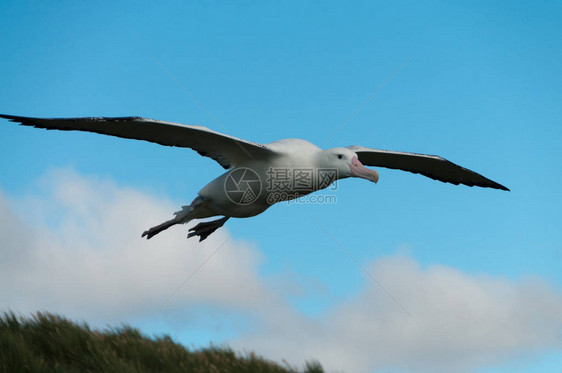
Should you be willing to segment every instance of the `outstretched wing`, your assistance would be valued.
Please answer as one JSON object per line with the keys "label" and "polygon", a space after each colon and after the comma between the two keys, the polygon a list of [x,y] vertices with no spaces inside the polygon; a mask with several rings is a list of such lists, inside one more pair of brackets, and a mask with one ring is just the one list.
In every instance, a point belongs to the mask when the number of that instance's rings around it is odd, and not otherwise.
{"label": "outstretched wing", "polygon": [[130,139],[143,140],[160,144],[160,145],[191,148],[202,155],[215,159],[224,169],[255,159],[261,159],[273,156],[274,152],[264,145],[240,139],[214,131],[202,126],[188,125],[136,117],[95,117],[73,118],[37,118],[7,115],[0,115],[1,117],[22,125],[51,130],[71,130],[84,131]]}
{"label": "outstretched wing", "polygon": [[354,145],[347,147],[356,153],[361,163],[367,166],[375,166],[401,170],[410,172],[420,174],[433,179],[457,185],[462,184],[472,187],[473,186],[486,187],[510,191],[506,187],[491,180],[475,172],[458,165],[438,156],[404,152],[381,150]]}

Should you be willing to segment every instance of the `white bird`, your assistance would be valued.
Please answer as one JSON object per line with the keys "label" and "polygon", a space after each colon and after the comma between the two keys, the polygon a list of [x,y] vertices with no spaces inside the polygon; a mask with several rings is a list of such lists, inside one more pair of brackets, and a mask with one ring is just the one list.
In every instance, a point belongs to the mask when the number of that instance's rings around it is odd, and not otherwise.
{"label": "white bird", "polygon": [[447,183],[494,188],[508,191],[509,189],[475,172],[455,164],[439,156],[374,149],[354,145],[323,150],[308,141],[297,139],[285,139],[266,144],[260,144],[240,139],[214,131],[202,126],[188,125],[136,117],[39,118],[4,115],[0,117],[22,125],[46,129],[85,131],[131,139],[143,140],[169,146],[190,148],[218,162],[227,171],[206,185],[189,206],[185,206],[174,214],[174,218],[149,229],[141,235],[147,239],[176,224],[185,224],[194,219],[201,219],[217,216],[224,216],[220,219],[201,223],[189,230],[188,237],[199,236],[201,242],[222,225],[231,217],[245,218],[260,214],[277,202],[297,198],[318,190],[326,188],[336,180],[351,177],[358,177],[377,183],[379,176],[376,170],[368,169],[364,165],[404,170]]}

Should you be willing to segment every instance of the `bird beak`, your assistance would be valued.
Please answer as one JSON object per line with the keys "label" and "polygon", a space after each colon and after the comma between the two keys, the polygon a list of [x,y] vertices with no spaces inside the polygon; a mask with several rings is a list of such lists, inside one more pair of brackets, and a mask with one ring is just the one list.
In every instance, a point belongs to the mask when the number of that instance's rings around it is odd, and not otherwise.
{"label": "bird beak", "polygon": [[357,177],[363,178],[371,181],[377,183],[379,176],[378,172],[375,170],[366,168],[358,159],[357,157],[353,157],[350,166],[352,176]]}

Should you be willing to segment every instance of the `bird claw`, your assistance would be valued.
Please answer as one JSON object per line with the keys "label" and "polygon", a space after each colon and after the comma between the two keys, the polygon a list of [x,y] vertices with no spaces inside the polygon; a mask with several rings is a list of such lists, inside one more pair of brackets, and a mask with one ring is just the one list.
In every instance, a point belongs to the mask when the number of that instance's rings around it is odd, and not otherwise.
{"label": "bird claw", "polygon": [[195,236],[199,236],[199,242],[204,240],[211,234],[219,228],[223,226],[228,219],[228,216],[220,219],[208,222],[203,222],[190,229],[188,234],[186,238],[190,238]]}

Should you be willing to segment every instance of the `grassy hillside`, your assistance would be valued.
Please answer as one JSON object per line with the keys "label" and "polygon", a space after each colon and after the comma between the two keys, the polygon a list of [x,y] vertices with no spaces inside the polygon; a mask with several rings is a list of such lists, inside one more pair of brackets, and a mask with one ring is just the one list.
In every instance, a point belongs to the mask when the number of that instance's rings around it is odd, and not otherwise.
{"label": "grassy hillside", "polygon": [[[175,342],[168,336],[157,338],[149,338],[141,334],[139,330],[127,326],[100,331],[92,329],[85,324],[77,324],[62,317],[46,313],[38,313],[28,318],[19,317],[12,313],[4,313],[0,318],[0,371],[7,372],[31,371],[38,372],[277,372],[298,372],[293,367],[285,366],[264,359],[252,353],[245,355],[237,354],[230,349],[213,347],[192,351]],[[323,372],[321,365],[317,363],[306,363],[304,373]]]}

